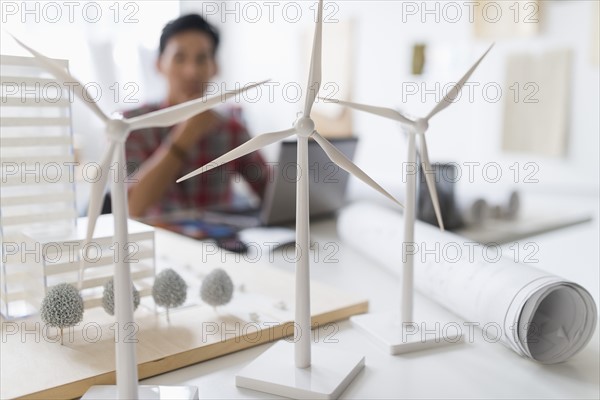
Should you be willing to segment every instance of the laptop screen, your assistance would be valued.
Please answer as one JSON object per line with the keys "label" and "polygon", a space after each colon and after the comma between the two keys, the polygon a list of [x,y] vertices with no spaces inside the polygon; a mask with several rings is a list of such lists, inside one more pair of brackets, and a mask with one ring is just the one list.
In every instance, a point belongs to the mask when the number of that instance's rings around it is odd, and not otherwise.
{"label": "laptop screen", "polygon": [[[322,149],[314,140],[309,140],[309,208],[311,218],[322,217],[330,215],[343,206],[349,178],[349,174],[330,160]],[[260,215],[260,221],[262,225],[279,225],[295,221],[296,199],[297,161],[297,141],[292,141],[282,142],[278,161],[274,168],[274,172],[272,181],[267,188]],[[328,139],[337,148],[347,157],[352,160],[354,157],[358,139],[353,138]]]}

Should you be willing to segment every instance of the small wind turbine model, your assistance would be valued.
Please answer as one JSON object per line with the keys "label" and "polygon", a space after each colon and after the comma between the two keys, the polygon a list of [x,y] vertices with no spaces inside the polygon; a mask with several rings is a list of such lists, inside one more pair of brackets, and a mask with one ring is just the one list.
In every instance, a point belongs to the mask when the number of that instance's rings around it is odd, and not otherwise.
{"label": "small wind turbine model", "polygon": [[[102,399],[115,398],[124,399],[147,398],[181,398],[185,399],[198,398],[197,387],[172,387],[140,386],[138,392],[138,379],[135,343],[129,331],[134,325],[131,271],[126,252],[128,239],[128,208],[126,182],[126,174],[125,141],[131,131],[153,127],[169,127],[177,124],[214,107],[223,101],[264,83],[248,85],[241,89],[208,98],[200,98],[167,108],[129,119],[125,119],[120,116],[112,118],[106,115],[95,102],[89,102],[91,98],[82,84],[55,62],[13,37],[16,42],[33,54],[37,61],[51,73],[60,82],[76,83],[80,90],[74,90],[76,95],[106,124],[106,135],[110,143],[102,158],[99,180],[93,184],[89,203],[86,245],[91,243],[97,218],[100,214],[111,162],[116,163],[117,168],[113,169],[114,178],[111,187],[112,207],[114,219],[114,240],[119,247],[118,258],[115,263],[114,277],[115,313],[117,324],[115,356],[116,364],[117,386],[97,386],[91,387],[83,398],[95,398]],[[79,275],[79,287],[81,287],[84,262]]]}
{"label": "small wind turbine model", "polygon": [[[391,328],[388,323],[390,319],[388,315],[383,316],[370,314],[351,317],[352,322],[375,337],[385,347],[393,354],[398,354],[423,349],[442,344],[454,343],[460,340],[460,336],[454,335],[447,335],[443,332],[439,332],[434,336],[430,335],[431,331],[427,331],[428,335],[418,334],[418,330],[422,327],[413,319],[414,275],[414,252],[406,248],[414,243],[414,234],[416,199],[416,187],[417,181],[416,170],[410,172],[406,168],[406,194],[404,216],[404,231],[403,258],[401,298],[399,322],[394,314],[392,323],[395,327]],[[418,150],[421,160],[424,174],[440,229],[444,229],[435,182],[435,173],[430,164],[425,134],[429,126],[430,119],[454,102],[466,82],[492,48],[493,43],[488,49],[466,73],[452,88],[425,118],[412,119],[393,109],[355,103],[333,99],[322,99],[324,100],[400,122],[409,127],[407,164],[411,166],[416,165],[416,155]],[[411,327],[409,336],[406,331],[407,325]],[[416,145],[417,137],[419,141],[418,149]]]}
{"label": "small wind turbine model", "polygon": [[[224,164],[295,134],[298,141],[297,153],[298,171],[296,193],[296,235],[295,318],[294,357],[289,343],[281,341],[272,347],[236,376],[236,385],[287,397],[302,398],[318,396],[337,397],[364,365],[364,357],[343,353],[333,352],[329,349],[316,348],[311,352],[311,333],[309,258],[309,196],[308,139],[313,138],[332,161],[402,207],[399,202],[315,130],[315,125],[310,117],[312,108],[321,85],[321,61],[323,0],[320,0],[315,31],[309,77],[303,113],[296,121],[292,129],[259,135],[206,165],[177,180],[180,182],[211,170]],[[296,363],[291,362],[292,357]]]}

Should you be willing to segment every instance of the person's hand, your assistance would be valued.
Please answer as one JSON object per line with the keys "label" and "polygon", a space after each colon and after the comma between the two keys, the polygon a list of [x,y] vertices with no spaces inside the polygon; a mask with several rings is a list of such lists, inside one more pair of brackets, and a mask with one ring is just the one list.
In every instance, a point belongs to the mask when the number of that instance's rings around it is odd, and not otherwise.
{"label": "person's hand", "polygon": [[173,141],[181,148],[186,150],[196,145],[196,143],[208,134],[214,131],[222,122],[222,118],[216,113],[212,111],[205,111],[181,123],[173,132]]}

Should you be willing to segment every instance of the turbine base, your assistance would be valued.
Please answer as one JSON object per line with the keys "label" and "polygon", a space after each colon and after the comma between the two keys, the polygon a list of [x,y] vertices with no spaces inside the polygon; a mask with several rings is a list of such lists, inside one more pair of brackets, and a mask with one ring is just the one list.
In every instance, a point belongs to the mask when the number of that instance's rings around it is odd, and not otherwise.
{"label": "turbine base", "polygon": [[275,344],[236,375],[236,386],[285,397],[297,399],[337,399],[364,366],[364,356],[350,354],[323,347],[312,346],[312,365],[307,368],[297,368],[294,364],[294,344],[281,340]]}
{"label": "turbine base", "polygon": [[394,313],[381,313],[357,315],[350,318],[351,323],[356,327],[365,332],[385,351],[392,355],[395,355],[424,350],[448,345],[461,343],[463,339],[462,331],[457,330],[455,324],[447,324],[437,321],[422,321],[411,323],[400,323]]}
{"label": "turbine base", "polygon": [[[164,399],[183,400],[199,400],[198,388],[193,386],[167,386],[145,385],[140,385],[138,388],[138,399],[147,400],[160,400]],[[107,400],[118,399],[117,385],[96,385],[89,388],[85,395],[80,399],[85,400]]]}

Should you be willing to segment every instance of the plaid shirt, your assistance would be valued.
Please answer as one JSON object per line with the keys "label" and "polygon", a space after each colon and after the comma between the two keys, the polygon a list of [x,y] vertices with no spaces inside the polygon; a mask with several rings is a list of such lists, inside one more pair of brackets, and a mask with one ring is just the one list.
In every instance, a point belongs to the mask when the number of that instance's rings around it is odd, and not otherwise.
{"label": "plaid shirt", "polygon": [[[180,183],[173,182],[166,191],[162,200],[146,212],[146,216],[216,205],[228,205],[232,199],[231,180],[242,174],[257,195],[262,197],[267,183],[267,170],[265,162],[258,152],[254,152],[210,171]],[[207,134],[196,144],[195,148],[187,149],[187,161],[177,175],[179,177],[209,163],[250,139],[249,134],[241,122],[241,110],[237,108],[230,108],[225,111],[217,111],[222,117],[222,124],[212,132]],[[135,173],[141,166],[159,147],[164,140],[168,140],[172,127],[167,128],[149,128],[131,132],[126,144],[126,156],[131,183],[136,181]],[[147,105],[124,113],[126,118],[142,115],[166,107],[159,105]]]}

